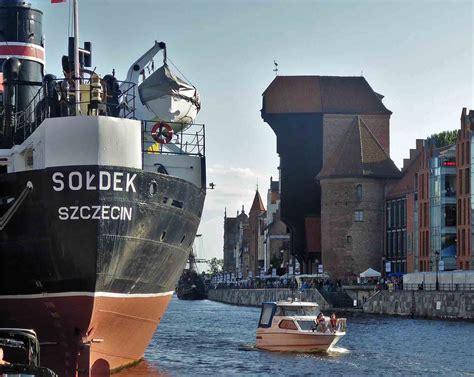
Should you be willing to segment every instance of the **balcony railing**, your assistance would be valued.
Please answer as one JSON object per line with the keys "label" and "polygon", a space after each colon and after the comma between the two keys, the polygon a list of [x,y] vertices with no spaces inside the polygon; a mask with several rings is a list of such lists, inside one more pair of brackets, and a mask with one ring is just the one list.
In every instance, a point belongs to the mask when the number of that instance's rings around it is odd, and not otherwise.
{"label": "balcony railing", "polygon": [[[474,284],[470,283],[439,283],[439,291],[474,291]],[[403,290],[423,290],[436,291],[436,283],[427,283],[429,284],[423,283],[425,284],[403,284]]]}
{"label": "balcony railing", "polygon": [[[205,156],[205,124],[192,124],[184,126],[181,123],[169,122],[143,121],[143,152],[150,154],[182,154],[200,156]],[[171,128],[173,131],[169,131]]]}

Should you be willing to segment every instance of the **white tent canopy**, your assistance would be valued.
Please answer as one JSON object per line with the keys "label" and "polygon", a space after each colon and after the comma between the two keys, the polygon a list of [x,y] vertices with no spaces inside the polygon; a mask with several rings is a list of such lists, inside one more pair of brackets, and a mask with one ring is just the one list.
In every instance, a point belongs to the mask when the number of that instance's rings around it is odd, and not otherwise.
{"label": "white tent canopy", "polygon": [[368,278],[381,277],[381,273],[371,268],[368,269],[360,274],[359,276],[362,278]]}

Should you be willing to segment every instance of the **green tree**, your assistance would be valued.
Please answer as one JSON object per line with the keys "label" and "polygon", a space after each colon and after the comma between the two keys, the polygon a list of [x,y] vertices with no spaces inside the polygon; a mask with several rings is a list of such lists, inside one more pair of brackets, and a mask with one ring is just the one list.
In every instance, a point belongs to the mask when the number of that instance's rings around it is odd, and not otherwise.
{"label": "green tree", "polygon": [[427,145],[434,144],[435,148],[439,148],[453,144],[455,144],[457,139],[457,134],[458,134],[457,130],[454,130],[450,131],[445,131],[435,134],[430,135],[427,139]]}
{"label": "green tree", "polygon": [[217,274],[222,272],[224,263],[223,259],[219,259],[215,257],[209,261],[207,262],[209,266],[210,272],[212,275]]}

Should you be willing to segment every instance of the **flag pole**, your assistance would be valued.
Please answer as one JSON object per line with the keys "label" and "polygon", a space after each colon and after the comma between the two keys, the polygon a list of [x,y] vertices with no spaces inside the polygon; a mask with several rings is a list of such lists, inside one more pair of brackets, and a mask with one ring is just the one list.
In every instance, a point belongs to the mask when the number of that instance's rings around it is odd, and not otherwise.
{"label": "flag pole", "polygon": [[76,116],[80,115],[80,104],[81,100],[80,85],[80,73],[79,50],[78,46],[79,40],[79,35],[78,12],[78,0],[73,0],[73,8],[74,30],[74,69],[75,91],[75,102]]}

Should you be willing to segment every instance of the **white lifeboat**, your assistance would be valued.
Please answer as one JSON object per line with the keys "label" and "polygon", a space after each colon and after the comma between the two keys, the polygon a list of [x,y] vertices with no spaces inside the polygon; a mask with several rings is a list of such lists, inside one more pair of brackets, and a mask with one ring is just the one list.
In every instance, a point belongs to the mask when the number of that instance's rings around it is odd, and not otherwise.
{"label": "white lifeboat", "polygon": [[172,73],[167,64],[156,70],[143,81],[139,84],[138,89],[140,101],[143,107],[137,109],[140,113],[139,118],[170,123],[171,126],[175,132],[179,132],[194,121],[200,109],[200,98],[196,88]]}
{"label": "white lifeboat", "polygon": [[[127,74],[126,78],[120,87],[122,93],[128,92],[134,85],[138,85],[138,99],[133,103],[135,114],[138,119],[163,123],[170,125],[175,133],[185,130],[189,125],[193,123],[201,107],[200,98],[196,88],[192,85],[174,74],[170,69],[167,63],[166,46],[165,42],[159,42],[155,41],[155,44],[131,65]],[[164,57],[162,66],[155,70],[154,67],[153,58],[159,51],[163,51]],[[151,72],[148,77],[145,75]]]}

